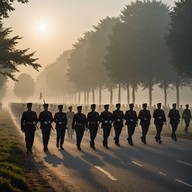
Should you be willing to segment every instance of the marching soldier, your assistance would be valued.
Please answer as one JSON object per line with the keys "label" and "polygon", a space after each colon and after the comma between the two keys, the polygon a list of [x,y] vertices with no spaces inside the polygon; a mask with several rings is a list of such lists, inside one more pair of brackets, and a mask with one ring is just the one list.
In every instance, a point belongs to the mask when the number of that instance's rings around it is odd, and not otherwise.
{"label": "marching soldier", "polygon": [[191,117],[191,112],[189,108],[189,107],[188,103],[186,106],[186,110],[185,108],[182,115],[182,119],[184,119],[185,123],[185,130],[184,128],[185,133],[188,133],[189,123],[190,125],[190,120],[192,116]]}
{"label": "marching soldier", "polygon": [[56,140],[56,147],[59,148],[59,145],[61,150],[65,149],[63,147],[63,146],[65,134],[67,127],[67,120],[66,113],[62,112],[63,110],[63,105],[58,105],[58,108],[59,112],[55,113],[53,121],[56,123],[56,131],[57,135]]}
{"label": "marching soldier", "polygon": [[116,105],[116,110],[113,111],[113,125],[115,132],[115,138],[114,136],[115,144],[118,146],[120,146],[119,142],[119,138],[123,127],[124,114],[123,111],[120,110],[121,106],[121,104],[119,103],[117,104]]}
{"label": "marching soldier", "polygon": [[99,113],[95,111],[96,107],[95,103],[94,105],[93,103],[91,106],[91,112],[89,112],[87,116],[88,128],[90,132],[90,147],[94,149],[95,149],[95,144],[94,140],[95,140],[97,134],[98,128],[100,122]]}
{"label": "marching soldier", "polygon": [[126,122],[125,124],[127,125],[128,131],[128,139],[127,137],[128,142],[132,147],[133,145],[132,136],[133,136],[135,129],[136,125],[137,127],[138,121],[137,115],[136,111],[133,110],[134,106],[134,104],[129,104],[129,108],[130,108],[127,112],[126,110],[125,117]]}
{"label": "marching soldier", "polygon": [[81,147],[80,147],[82,139],[84,134],[85,128],[87,129],[87,122],[85,114],[82,113],[82,106],[78,106],[77,109],[77,113],[74,115],[72,125],[72,129],[76,131],[76,135],[77,149],[80,150],[81,150]]}
{"label": "marching soldier", "polygon": [[176,103],[172,104],[172,106],[173,107],[169,112],[168,116],[170,119],[170,123],[172,127],[172,134],[171,136],[173,140],[177,141],[176,132],[178,125],[180,121],[180,116],[179,112],[176,108]]}
{"label": "marching soldier", "polygon": [[104,105],[104,107],[105,111],[101,112],[100,116],[100,120],[102,123],[101,127],[103,130],[103,146],[107,149],[109,149],[108,144],[108,137],[109,137],[112,126],[112,113],[108,111],[109,109],[109,105],[108,104]]}
{"label": "marching soldier", "polygon": [[142,129],[142,133],[141,140],[144,144],[147,144],[146,140],[146,136],[150,125],[151,115],[149,110],[147,110],[147,103],[145,103],[142,105],[143,109],[139,111],[138,119],[140,119],[140,124]]}
{"label": "marching soldier", "polygon": [[73,132],[72,129],[72,123],[74,115],[74,112],[72,110],[72,106],[68,107],[69,110],[66,114],[67,118],[68,130],[68,138],[72,139]]}
{"label": "marching soldier", "polygon": [[44,107],[44,111],[39,114],[39,120],[41,124],[40,128],[41,128],[43,139],[43,141],[44,151],[48,151],[48,144],[50,136],[51,130],[52,129],[53,129],[52,125],[53,119],[52,114],[49,110],[48,112],[48,107],[49,105],[45,103],[43,106]]}
{"label": "marching soldier", "polygon": [[36,112],[35,112],[31,110],[32,108],[32,103],[27,103],[27,111],[23,112],[21,119],[21,129],[25,134],[25,143],[26,141],[27,154],[32,153],[33,153],[32,150],[34,139],[34,137],[36,129],[36,125],[38,122],[37,116]]}
{"label": "marching soldier", "polygon": [[165,115],[164,110],[161,109],[161,103],[157,103],[157,109],[154,110],[153,116],[154,120],[154,125],[155,123],[157,133],[155,137],[157,143],[158,141],[160,145],[162,143],[161,138],[161,134],[160,136],[163,126],[163,124],[166,123],[166,119]]}

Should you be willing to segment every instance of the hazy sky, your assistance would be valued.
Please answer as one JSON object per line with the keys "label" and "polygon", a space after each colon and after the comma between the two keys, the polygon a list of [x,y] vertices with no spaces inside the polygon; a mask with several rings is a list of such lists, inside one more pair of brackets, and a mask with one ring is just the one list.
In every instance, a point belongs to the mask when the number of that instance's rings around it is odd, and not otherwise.
{"label": "hazy sky", "polygon": [[[24,38],[19,41],[19,48],[28,48],[29,46],[31,52],[36,51],[35,56],[39,58],[39,63],[44,67],[51,63],[55,61],[56,59],[64,50],[72,48],[72,44],[74,44],[79,37],[81,37],[84,32],[91,30],[93,25],[97,25],[100,19],[104,18],[108,16],[119,16],[126,4],[128,4],[135,0],[29,0],[28,4],[15,3],[14,6],[16,10],[10,14],[10,18],[3,21],[6,27],[12,27],[14,31],[12,34],[15,35],[19,35]],[[175,0],[163,0],[162,2],[166,3],[170,6],[173,6]],[[34,76],[38,75],[34,72]]]}

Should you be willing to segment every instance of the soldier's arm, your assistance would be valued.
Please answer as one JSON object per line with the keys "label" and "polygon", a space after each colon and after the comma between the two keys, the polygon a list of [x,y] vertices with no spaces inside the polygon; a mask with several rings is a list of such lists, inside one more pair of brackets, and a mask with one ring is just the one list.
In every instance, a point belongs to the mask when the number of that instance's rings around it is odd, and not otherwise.
{"label": "soldier's arm", "polygon": [[67,126],[67,122],[68,124],[67,119],[66,112],[64,115],[64,121],[66,122],[66,126]]}
{"label": "soldier's arm", "polygon": [[51,119],[50,117],[51,124],[53,121],[53,117],[51,111],[50,113]]}
{"label": "soldier's arm", "polygon": [[75,125],[76,118],[75,117],[77,116],[74,115],[72,123],[72,129],[74,129],[74,125]]}
{"label": "soldier's arm", "polygon": [[24,114],[23,112],[22,117],[20,122],[21,128],[22,132],[24,129]]}
{"label": "soldier's arm", "polygon": [[56,112],[53,119],[53,122],[57,123],[57,117]]}

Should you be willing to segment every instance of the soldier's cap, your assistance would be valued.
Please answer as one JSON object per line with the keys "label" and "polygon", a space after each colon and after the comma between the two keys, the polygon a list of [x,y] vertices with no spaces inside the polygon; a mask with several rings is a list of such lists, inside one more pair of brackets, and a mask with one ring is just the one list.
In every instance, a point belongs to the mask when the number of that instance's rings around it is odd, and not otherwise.
{"label": "soldier's cap", "polygon": [[142,106],[147,106],[147,103],[143,103]]}
{"label": "soldier's cap", "polygon": [[96,104],[91,104],[91,107],[94,108],[96,107]]}
{"label": "soldier's cap", "polygon": [[118,103],[117,102],[116,107],[121,106],[121,105],[122,104]]}
{"label": "soldier's cap", "polygon": [[173,103],[172,106],[176,106],[176,103]]}
{"label": "soldier's cap", "polygon": [[27,103],[27,106],[32,106],[32,103]]}
{"label": "soldier's cap", "polygon": [[104,108],[109,107],[109,104],[105,104],[104,107]]}
{"label": "soldier's cap", "polygon": [[48,107],[50,105],[46,103],[42,105],[44,106],[42,107]]}
{"label": "soldier's cap", "polygon": [[128,105],[130,106],[128,107],[134,107],[134,104],[132,103]]}
{"label": "soldier's cap", "polygon": [[82,106],[77,106],[77,109],[82,109]]}
{"label": "soldier's cap", "polygon": [[63,108],[63,105],[58,105],[58,108]]}
{"label": "soldier's cap", "polygon": [[161,104],[162,103],[157,103],[157,106],[160,106]]}

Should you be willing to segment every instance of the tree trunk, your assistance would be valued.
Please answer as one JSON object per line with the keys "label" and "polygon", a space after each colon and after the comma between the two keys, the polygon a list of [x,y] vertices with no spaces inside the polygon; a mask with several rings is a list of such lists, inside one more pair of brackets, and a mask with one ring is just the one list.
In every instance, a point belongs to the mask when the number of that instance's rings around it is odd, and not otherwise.
{"label": "tree trunk", "polygon": [[95,102],[95,91],[93,87],[92,89],[92,99],[93,105]]}
{"label": "tree trunk", "polygon": [[132,87],[132,99],[134,105],[135,103],[135,92],[136,86],[134,84]]}
{"label": "tree trunk", "polygon": [[149,88],[149,106],[152,107],[152,85],[150,85]]}
{"label": "tree trunk", "polygon": [[84,105],[86,105],[86,94],[87,96],[85,89],[84,91]]}
{"label": "tree trunk", "polygon": [[78,97],[78,105],[80,105],[81,99],[81,92],[79,90]]}
{"label": "tree trunk", "polygon": [[114,104],[113,103],[113,87],[111,85],[110,90],[110,105]]}
{"label": "tree trunk", "polygon": [[126,86],[127,90],[127,105],[131,104],[130,103],[130,96],[129,83],[127,83],[127,88]]}
{"label": "tree trunk", "polygon": [[119,83],[118,88],[118,103],[121,103],[121,83]]}
{"label": "tree trunk", "polygon": [[102,96],[102,92],[101,94],[102,89],[100,85],[99,90],[99,106],[101,106]]}
{"label": "tree trunk", "polygon": [[177,108],[179,108],[180,104],[180,96],[179,87],[179,83],[176,83],[176,96],[177,104]]}
{"label": "tree trunk", "polygon": [[85,104],[89,105],[89,89],[87,92],[87,103]]}
{"label": "tree trunk", "polygon": [[164,86],[164,106],[167,107],[167,86]]}

